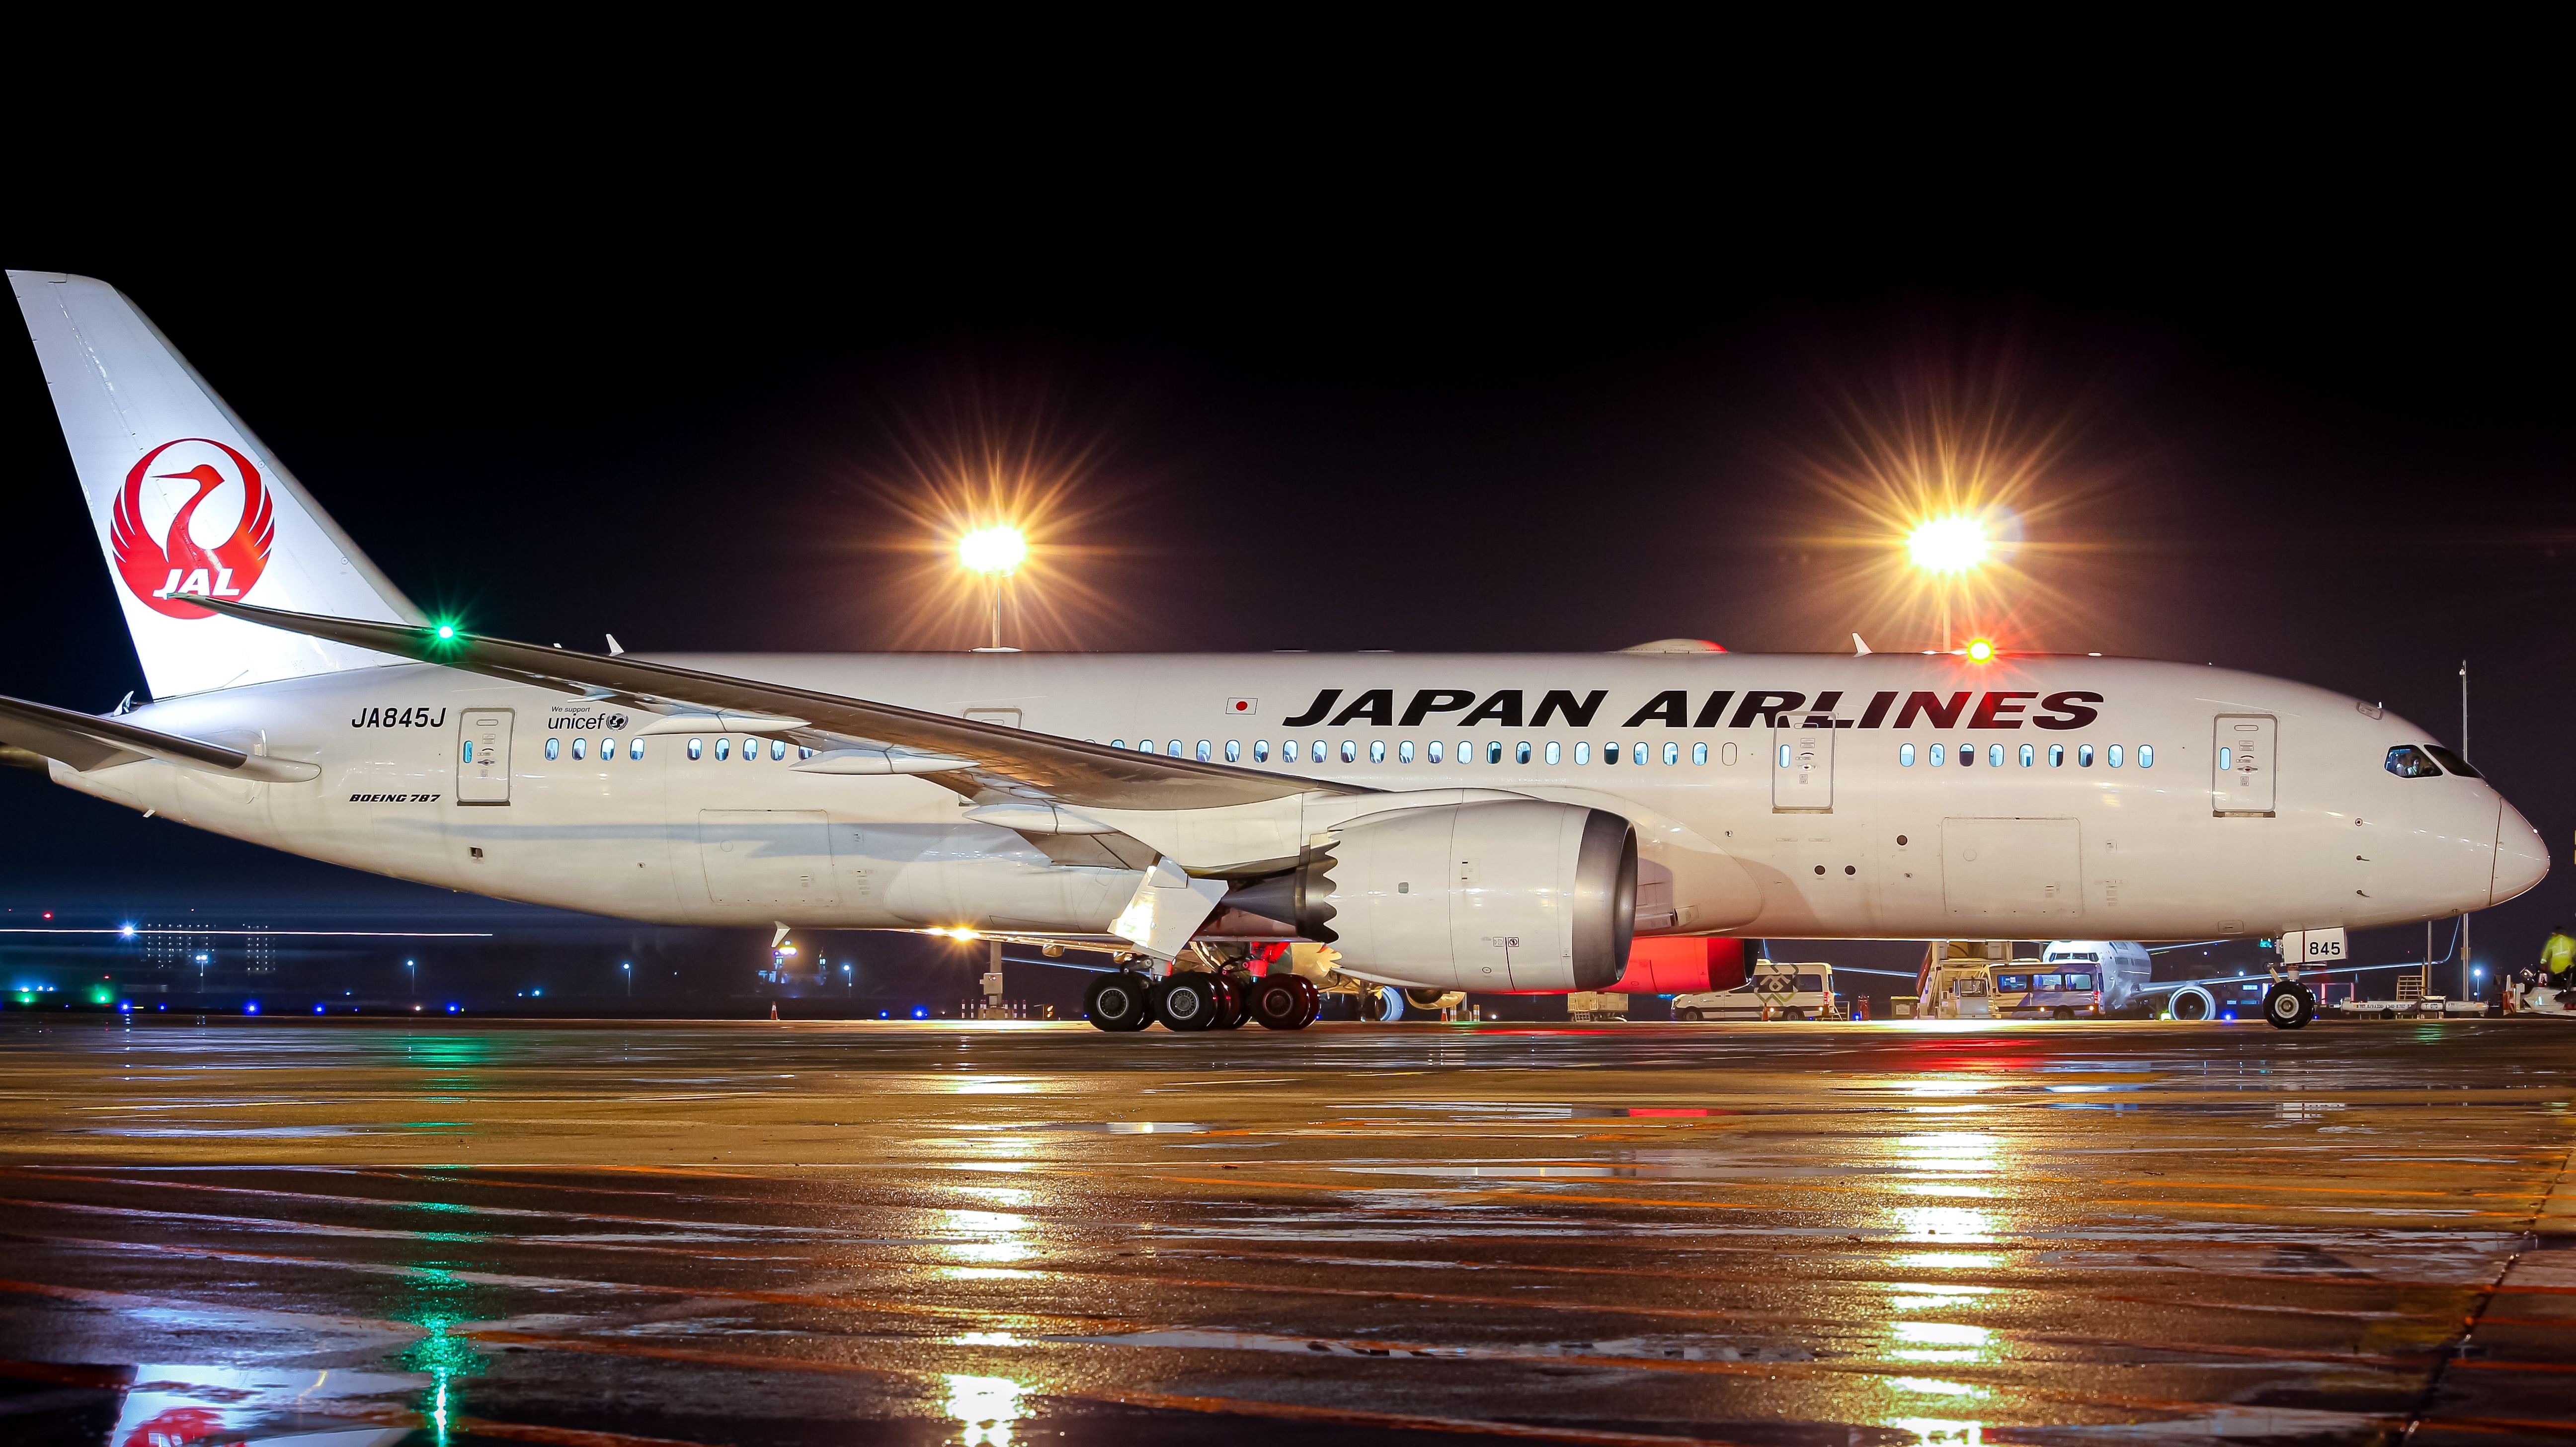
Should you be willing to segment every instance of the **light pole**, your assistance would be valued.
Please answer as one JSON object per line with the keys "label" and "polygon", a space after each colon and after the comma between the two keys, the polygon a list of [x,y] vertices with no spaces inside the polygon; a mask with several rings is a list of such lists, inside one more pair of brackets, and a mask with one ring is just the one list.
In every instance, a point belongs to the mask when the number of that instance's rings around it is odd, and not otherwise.
{"label": "light pole", "polygon": [[412,998],[416,998],[417,993],[416,984],[416,961],[407,958],[404,963],[407,973],[407,987]]}
{"label": "light pole", "polygon": [[996,524],[966,532],[958,541],[959,562],[969,571],[985,577],[990,589],[991,625],[991,645],[974,651],[1016,651],[1003,648],[1001,630],[1002,603],[1005,586],[1027,555],[1026,540],[1019,530],[1006,524]]}
{"label": "light pole", "polygon": [[624,977],[626,992],[630,999],[632,998],[632,969],[631,962],[621,962],[621,971]]}

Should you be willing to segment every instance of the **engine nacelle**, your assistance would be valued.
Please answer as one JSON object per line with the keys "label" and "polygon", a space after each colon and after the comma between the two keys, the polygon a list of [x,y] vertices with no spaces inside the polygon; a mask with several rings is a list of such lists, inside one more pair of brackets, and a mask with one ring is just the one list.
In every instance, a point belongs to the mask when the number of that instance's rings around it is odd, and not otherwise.
{"label": "engine nacelle", "polygon": [[1331,927],[1343,972],[1388,983],[1430,990],[1554,992],[1604,988],[1622,976],[1635,919],[1638,865],[1635,829],[1618,815],[1577,805],[1509,799],[1413,809],[1363,817],[1341,826],[1326,870]]}

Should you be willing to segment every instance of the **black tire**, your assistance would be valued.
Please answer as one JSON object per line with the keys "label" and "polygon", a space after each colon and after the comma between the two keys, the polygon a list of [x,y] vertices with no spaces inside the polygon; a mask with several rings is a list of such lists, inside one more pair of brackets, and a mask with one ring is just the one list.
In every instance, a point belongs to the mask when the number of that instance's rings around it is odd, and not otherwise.
{"label": "black tire", "polygon": [[1251,982],[1246,991],[1247,1014],[1265,1028],[1275,1030],[1296,1030],[1308,1023],[1308,993],[1296,987],[1301,982],[1294,977],[1273,976]]}
{"label": "black tire", "polygon": [[1223,985],[1212,976],[1197,972],[1181,972],[1168,977],[1155,987],[1150,996],[1154,1017],[1167,1029],[1181,1034],[1211,1029],[1219,1019],[1217,996]]}
{"label": "black tire", "polygon": [[1696,1009],[1686,1008],[1675,1012],[1675,1020],[1685,1022],[1698,1022],[1702,1017],[1700,1011]]}
{"label": "black tire", "polygon": [[2301,1029],[2315,1017],[2315,998],[2298,983],[2284,981],[2273,984],[2263,998],[2263,1017],[2276,1028],[2290,1030]]}
{"label": "black tire", "polygon": [[1248,993],[1252,982],[1248,980],[1216,977],[1219,985],[1215,993],[1219,1016],[1211,1028],[1230,1031],[1242,1027],[1249,1020]]}
{"label": "black tire", "polygon": [[2061,1006],[2055,1008],[2052,1013],[2052,1018],[2059,1020],[2073,1020],[2075,1016],[2074,1008]]}
{"label": "black tire", "polygon": [[1291,981],[1304,999],[1303,1009],[1296,1023],[1288,1028],[1303,1029],[1320,1019],[1323,1007],[1323,994],[1313,981],[1302,976],[1291,976]]}
{"label": "black tire", "polygon": [[1098,974],[1085,991],[1084,1014],[1099,1030],[1123,1033],[1144,1029],[1152,1020],[1148,981],[1132,971]]}

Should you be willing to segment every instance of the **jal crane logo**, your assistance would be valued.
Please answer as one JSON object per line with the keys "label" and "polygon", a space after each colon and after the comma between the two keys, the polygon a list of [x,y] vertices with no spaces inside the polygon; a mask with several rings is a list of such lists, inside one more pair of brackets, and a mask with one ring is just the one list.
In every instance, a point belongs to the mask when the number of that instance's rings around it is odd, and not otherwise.
{"label": "jal crane logo", "polygon": [[166,442],[146,453],[129,472],[115,504],[110,537],[118,573],[132,593],[154,612],[186,620],[213,616],[209,609],[172,598],[173,593],[225,598],[245,595],[262,575],[274,545],[274,508],[258,469],[239,450],[209,439],[187,438]]}

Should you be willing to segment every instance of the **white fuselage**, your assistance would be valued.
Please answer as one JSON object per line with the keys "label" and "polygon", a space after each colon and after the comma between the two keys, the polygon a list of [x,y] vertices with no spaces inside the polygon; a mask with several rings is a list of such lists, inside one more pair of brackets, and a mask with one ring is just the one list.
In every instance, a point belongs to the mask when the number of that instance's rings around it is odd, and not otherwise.
{"label": "white fuselage", "polygon": [[[2395,776],[2382,766],[2390,747],[2427,740],[2416,727],[2315,687],[2220,669],[2121,659],[2009,656],[1981,666],[1950,655],[992,655],[690,656],[683,666],[1105,742],[1240,762],[1243,767],[1405,795],[1470,788],[1592,806],[1633,820],[1641,849],[1639,928],[1789,937],[2189,939],[2419,920],[2483,907],[2538,882],[2547,856],[2528,825],[2483,779]],[[255,783],[151,761],[52,776],[66,785],[224,834],[383,874],[509,899],[667,923],[1100,932],[1141,877],[1112,859],[1060,864],[1020,833],[959,817],[968,801],[922,777],[814,774],[741,729],[642,733],[655,714],[407,663],[196,694],[135,710],[145,726],[320,765],[311,783]],[[465,715],[502,711],[496,777],[460,781]],[[1147,815],[1119,825],[1194,869],[1245,862],[1182,854],[1224,831],[1157,830]],[[1292,800],[1318,829],[1366,812],[1347,795]],[[460,782],[504,798],[460,803]]]}

